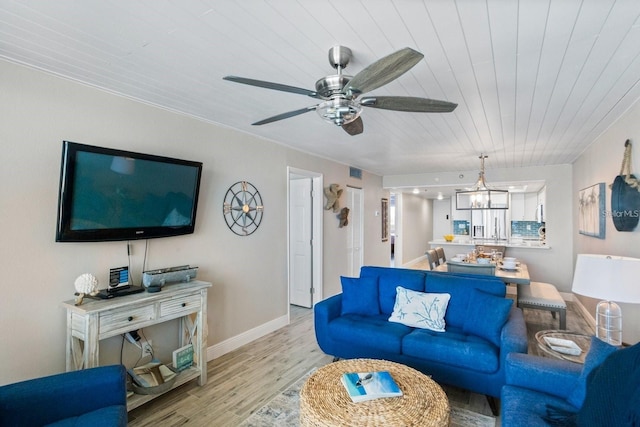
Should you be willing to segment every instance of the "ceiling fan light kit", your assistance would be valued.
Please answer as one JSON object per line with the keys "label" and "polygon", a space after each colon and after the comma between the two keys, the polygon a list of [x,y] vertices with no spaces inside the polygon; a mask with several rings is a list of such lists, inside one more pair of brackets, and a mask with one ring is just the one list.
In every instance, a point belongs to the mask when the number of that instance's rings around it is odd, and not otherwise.
{"label": "ceiling fan light kit", "polygon": [[361,116],[363,106],[381,109],[406,112],[431,112],[435,113],[452,112],[458,105],[454,103],[423,98],[403,96],[365,97],[358,100],[359,96],[381,87],[401,76],[423,59],[423,54],[408,47],[395,52],[374,62],[352,77],[342,73],[343,69],[348,65],[352,56],[352,50],[343,46],[334,46],[329,51],[329,62],[337,73],[319,79],[316,83],[314,91],[277,83],[234,76],[227,76],[222,79],[234,82],[275,90],[305,95],[323,100],[319,104],[279,114],[253,123],[253,125],[261,125],[293,117],[314,110],[326,121],[341,127],[350,135],[357,135],[363,132],[364,127]]}

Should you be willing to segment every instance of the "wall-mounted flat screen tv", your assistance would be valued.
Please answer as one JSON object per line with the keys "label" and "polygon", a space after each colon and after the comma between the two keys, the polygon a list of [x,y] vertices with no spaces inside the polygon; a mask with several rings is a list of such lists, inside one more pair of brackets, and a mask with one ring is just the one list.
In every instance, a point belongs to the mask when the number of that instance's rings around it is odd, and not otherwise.
{"label": "wall-mounted flat screen tv", "polygon": [[63,141],[57,219],[56,242],[116,241],[165,237],[194,233],[194,229],[202,169],[202,162],[190,161]]}

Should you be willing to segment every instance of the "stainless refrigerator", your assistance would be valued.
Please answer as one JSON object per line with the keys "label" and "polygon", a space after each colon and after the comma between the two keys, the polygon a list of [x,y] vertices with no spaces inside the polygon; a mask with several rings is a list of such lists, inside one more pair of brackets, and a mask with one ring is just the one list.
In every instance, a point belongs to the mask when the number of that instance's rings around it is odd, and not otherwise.
{"label": "stainless refrigerator", "polygon": [[477,239],[506,240],[507,238],[507,209],[495,210],[483,209],[485,210],[471,210],[471,224],[472,238]]}

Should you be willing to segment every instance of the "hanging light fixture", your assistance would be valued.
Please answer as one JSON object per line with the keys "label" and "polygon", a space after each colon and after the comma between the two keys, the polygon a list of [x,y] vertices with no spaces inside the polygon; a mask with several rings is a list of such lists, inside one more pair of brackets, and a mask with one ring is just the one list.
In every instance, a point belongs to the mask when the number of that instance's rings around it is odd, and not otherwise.
{"label": "hanging light fixture", "polygon": [[509,202],[508,191],[489,188],[485,181],[485,175],[484,161],[488,156],[481,154],[479,157],[481,161],[481,167],[478,179],[473,188],[463,191],[456,191],[456,210],[477,210],[498,209],[503,210],[509,208]]}

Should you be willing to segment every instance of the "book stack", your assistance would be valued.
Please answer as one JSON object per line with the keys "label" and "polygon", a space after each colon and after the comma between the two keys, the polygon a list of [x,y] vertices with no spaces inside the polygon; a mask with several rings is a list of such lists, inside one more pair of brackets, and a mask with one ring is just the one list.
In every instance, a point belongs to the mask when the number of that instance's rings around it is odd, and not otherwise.
{"label": "book stack", "polygon": [[344,373],[341,379],[352,401],[356,403],[374,399],[402,396],[402,392],[388,371],[377,371],[373,372],[356,372]]}

